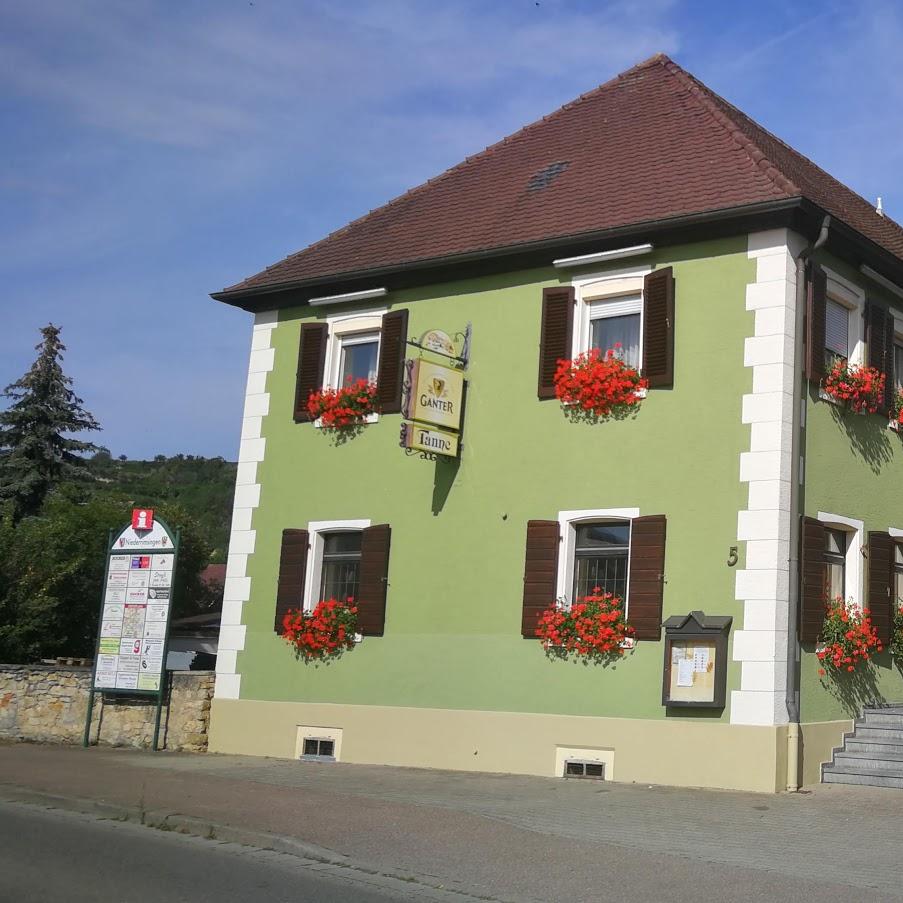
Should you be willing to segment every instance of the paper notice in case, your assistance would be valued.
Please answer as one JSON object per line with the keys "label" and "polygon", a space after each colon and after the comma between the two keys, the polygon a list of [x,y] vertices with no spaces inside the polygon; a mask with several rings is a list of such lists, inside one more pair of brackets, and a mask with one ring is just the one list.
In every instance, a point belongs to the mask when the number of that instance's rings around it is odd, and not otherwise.
{"label": "paper notice in case", "polygon": [[146,587],[132,588],[126,589],[126,602],[133,604],[142,604],[146,603],[148,596]]}
{"label": "paper notice in case", "polygon": [[160,684],[160,675],[158,674],[139,674],[138,677],[137,688],[144,690],[159,690]]}
{"label": "paper notice in case", "polygon": [[679,660],[678,664],[677,687],[693,687],[694,663],[693,659],[684,658]]}
{"label": "paper notice in case", "polygon": [[694,672],[699,673],[704,673],[707,671],[709,662],[709,653],[710,651],[708,647],[695,647],[693,650],[693,654]]}
{"label": "paper notice in case", "polygon": [[124,613],[124,605],[120,604],[105,604],[102,616],[104,620],[121,620]]}
{"label": "paper notice in case", "polygon": [[128,573],[128,588],[139,587],[146,587],[149,585],[150,571],[135,570]]}
{"label": "paper notice in case", "polygon": [[147,607],[147,621],[160,621],[165,622],[167,618],[168,604],[164,603],[150,603]]}
{"label": "paper notice in case", "polygon": [[99,653],[104,654],[113,654],[118,655],[120,648],[120,640],[117,636],[112,638],[101,638],[99,644]]}
{"label": "paper notice in case", "polygon": [[114,688],[116,685],[116,672],[97,672],[95,676],[95,687],[100,688]]}
{"label": "paper notice in case", "polygon": [[107,586],[111,588],[123,588],[128,584],[129,572],[122,570],[124,571],[110,572],[108,575]]}
{"label": "paper notice in case", "polygon": [[155,554],[152,556],[152,568],[156,570],[165,570],[172,571],[173,567],[173,560],[174,556],[171,554]]}
{"label": "paper notice in case", "polygon": [[139,675],[136,673],[132,674],[126,673],[122,673],[121,671],[117,673],[116,680],[116,684],[117,688],[128,689],[137,689]]}
{"label": "paper notice in case", "polygon": [[126,600],[126,589],[107,589],[104,598],[105,603],[124,603]]}

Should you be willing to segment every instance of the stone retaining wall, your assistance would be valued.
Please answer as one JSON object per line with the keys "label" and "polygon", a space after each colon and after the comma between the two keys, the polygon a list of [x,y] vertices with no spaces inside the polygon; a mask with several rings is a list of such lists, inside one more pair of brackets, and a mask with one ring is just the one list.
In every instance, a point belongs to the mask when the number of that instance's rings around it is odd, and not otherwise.
{"label": "stone retaining wall", "polygon": [[[82,667],[0,665],[0,737],[49,742],[78,743],[82,742],[91,678],[91,669]],[[161,715],[160,747],[172,750],[203,752],[207,749],[210,708],[214,687],[214,672],[169,672],[170,686]],[[149,748],[152,743],[156,700],[143,697],[127,698],[96,693],[92,718],[91,741],[107,745]]]}

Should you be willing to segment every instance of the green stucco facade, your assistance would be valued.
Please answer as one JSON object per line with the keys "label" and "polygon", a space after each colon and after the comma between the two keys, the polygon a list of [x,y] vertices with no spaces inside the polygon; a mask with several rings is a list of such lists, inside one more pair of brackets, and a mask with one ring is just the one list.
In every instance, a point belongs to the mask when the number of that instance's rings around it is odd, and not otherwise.
{"label": "green stucco facade", "polygon": [[[622,262],[581,271],[533,270],[391,293],[389,308],[409,307],[411,336],[435,327],[454,334],[473,324],[463,451],[459,463],[424,461],[399,449],[400,415],[385,415],[346,444],[337,445],[309,423],[296,424],[292,417],[300,327],[319,314],[309,307],[280,310],[272,338],[275,368],[268,374],[269,412],[262,420],[267,452],[257,471],[261,499],[252,519],[257,542],[246,567],[252,590],[241,615],[247,634],[237,660],[242,700],[255,700],[546,713],[638,719],[698,719],[690,712],[666,712],[661,703],[663,642],[643,641],[616,666],[607,668],[547,661],[538,642],[520,637],[526,522],[531,519],[555,519],[561,510],[628,507],[667,516],[665,617],[695,610],[734,617],[734,629],[742,627],[743,605],[735,600],[735,570],[727,565],[729,547],[737,545],[737,512],[746,506],[747,488],[738,479],[739,455],[749,448],[749,429],[741,420],[742,396],[751,390],[751,373],[744,365],[744,340],[753,333],[753,315],[745,307],[746,286],[756,277],[745,236],[667,249],[643,259],[656,267],[673,265],[676,289],[675,379],[673,389],[651,390],[635,418],[590,426],[568,423],[555,400],[538,401],[536,390],[542,287],[624,266]],[[330,665],[304,665],[272,630],[281,530],[314,521],[359,518],[392,525],[385,636],[368,638]],[[726,708],[703,717],[724,722],[730,718],[730,691],[739,687],[739,665],[729,663]]]}
{"label": "green stucco facade", "polygon": [[[882,414],[856,415],[819,397],[817,387],[807,392],[805,443],[805,483],[803,513],[815,518],[822,512],[862,521],[865,535],[870,531],[888,532],[888,528],[903,529],[903,435],[888,428],[888,418]],[[815,649],[808,645],[803,647],[800,673],[802,721],[813,722],[855,717],[865,705],[882,702],[899,703],[903,700],[903,672],[887,652],[876,657],[868,668],[856,675],[819,678]],[[822,256],[823,265],[861,289],[867,299],[891,307],[903,319],[903,301],[863,278],[861,274],[835,258]],[[867,559],[863,559],[862,584],[857,590],[867,606]]]}

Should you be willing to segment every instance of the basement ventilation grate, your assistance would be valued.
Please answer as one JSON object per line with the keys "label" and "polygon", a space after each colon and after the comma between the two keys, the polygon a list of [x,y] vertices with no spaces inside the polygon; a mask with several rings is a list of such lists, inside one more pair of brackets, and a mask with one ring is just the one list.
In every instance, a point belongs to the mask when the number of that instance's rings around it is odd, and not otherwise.
{"label": "basement ventilation grate", "polygon": [[300,759],[306,761],[327,761],[332,762],[336,761],[334,753],[335,747],[335,742],[333,739],[310,737],[305,737],[303,740],[302,752]]}
{"label": "basement ventilation grate", "polygon": [[601,780],[605,780],[605,763],[603,762],[574,759],[565,759],[564,777],[568,779],[580,779]]}
{"label": "basement ventilation grate", "polygon": [[569,167],[569,161],[557,161],[548,165],[533,175],[528,182],[527,191],[534,192],[542,190],[548,187],[554,179]]}

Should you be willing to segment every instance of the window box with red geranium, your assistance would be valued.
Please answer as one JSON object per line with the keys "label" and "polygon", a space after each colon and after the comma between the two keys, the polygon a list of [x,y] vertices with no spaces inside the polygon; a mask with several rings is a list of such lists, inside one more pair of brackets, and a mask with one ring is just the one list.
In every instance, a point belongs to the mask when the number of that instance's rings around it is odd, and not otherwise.
{"label": "window box with red geranium", "polygon": [[865,665],[874,654],[882,652],[883,646],[872,623],[868,610],[848,605],[839,597],[827,603],[825,619],[816,655],[820,663],[819,675],[823,677],[829,674],[835,676],[853,672]]}
{"label": "window box with red geranium", "polygon": [[343,387],[336,389],[326,387],[311,393],[307,402],[307,410],[312,420],[324,430],[339,433],[353,433],[361,429],[377,411],[377,387],[374,383],[362,378],[348,382]]}
{"label": "window box with red geranium", "polygon": [[556,602],[549,606],[540,617],[536,635],[541,640],[543,648],[550,657],[564,659],[570,658],[607,665],[619,661],[633,644],[634,628],[626,623],[622,601],[620,597],[596,588],[590,595],[580,598],[568,608]]}
{"label": "window box with red geranium", "polygon": [[294,649],[297,656],[307,662],[319,662],[334,659],[355,646],[357,626],[357,608],[351,599],[344,602],[333,599],[321,600],[312,611],[289,610],[282,621],[282,636]]}
{"label": "window box with red geranium", "polygon": [[597,347],[583,353],[572,360],[559,360],[554,380],[556,395],[566,416],[574,422],[596,422],[612,419],[621,419],[636,411],[645,394],[648,384],[639,374],[637,370],[626,363],[620,353],[620,346],[602,353]]}
{"label": "window box with red geranium", "polygon": [[838,357],[834,362],[823,382],[823,392],[829,399],[844,405],[857,414],[876,413],[883,397],[885,382],[885,375],[875,368],[852,364],[844,358]]}

